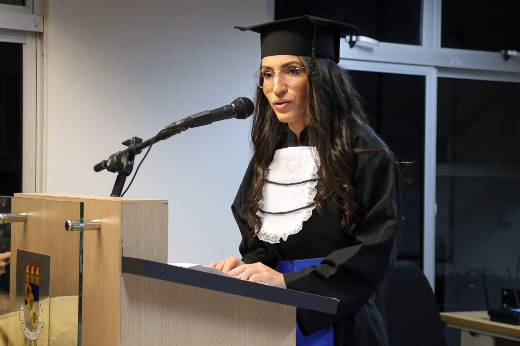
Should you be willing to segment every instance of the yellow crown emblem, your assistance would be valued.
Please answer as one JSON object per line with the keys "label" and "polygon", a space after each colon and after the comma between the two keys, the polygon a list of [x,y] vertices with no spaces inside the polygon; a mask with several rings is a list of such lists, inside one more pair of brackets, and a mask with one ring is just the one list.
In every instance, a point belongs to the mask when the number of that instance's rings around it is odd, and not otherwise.
{"label": "yellow crown emblem", "polygon": [[36,266],[34,260],[31,266],[30,260],[28,260],[28,261],[25,268],[26,276],[26,282],[29,283],[33,283],[37,285],[39,285],[40,265],[39,261]]}

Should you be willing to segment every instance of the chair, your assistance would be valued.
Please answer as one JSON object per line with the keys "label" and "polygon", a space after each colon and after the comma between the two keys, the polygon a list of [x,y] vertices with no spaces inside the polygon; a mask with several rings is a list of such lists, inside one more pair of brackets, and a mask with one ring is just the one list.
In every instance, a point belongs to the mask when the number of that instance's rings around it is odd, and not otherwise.
{"label": "chair", "polygon": [[376,292],[375,301],[377,307],[381,314],[386,327],[390,346],[446,346],[447,344],[435,296],[425,276],[417,266],[409,262],[401,261],[395,263],[393,268]]}

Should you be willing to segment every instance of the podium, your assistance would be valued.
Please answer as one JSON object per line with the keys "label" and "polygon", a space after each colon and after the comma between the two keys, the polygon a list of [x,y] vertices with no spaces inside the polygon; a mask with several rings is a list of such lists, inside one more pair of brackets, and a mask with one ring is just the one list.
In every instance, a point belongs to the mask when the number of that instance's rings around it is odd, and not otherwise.
{"label": "podium", "polygon": [[10,313],[1,317],[6,321],[0,320],[0,330],[9,333],[9,345],[17,345],[20,339],[32,346],[31,339],[23,335],[20,320],[20,306],[30,308],[27,299],[16,295],[16,287],[32,280],[31,267],[18,265],[18,256],[27,252],[50,256],[50,286],[48,301],[42,298],[40,305],[51,312],[44,320],[38,345],[182,345],[295,345],[296,307],[335,314],[338,300],[173,266],[167,265],[168,202],[164,200],[153,200],[60,194],[33,194],[19,193],[8,202],[0,203],[0,213],[7,215],[20,214],[16,222],[11,223]]}

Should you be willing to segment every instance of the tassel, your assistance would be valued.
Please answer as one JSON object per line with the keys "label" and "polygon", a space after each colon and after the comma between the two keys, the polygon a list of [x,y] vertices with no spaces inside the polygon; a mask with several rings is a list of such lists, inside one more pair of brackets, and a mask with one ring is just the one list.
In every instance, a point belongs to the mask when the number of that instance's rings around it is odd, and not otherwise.
{"label": "tassel", "polygon": [[314,26],[314,34],[312,44],[312,48],[310,68],[308,72],[308,76],[316,76],[317,74],[315,68],[316,70],[316,53],[315,44],[317,28],[315,22],[313,22]]}

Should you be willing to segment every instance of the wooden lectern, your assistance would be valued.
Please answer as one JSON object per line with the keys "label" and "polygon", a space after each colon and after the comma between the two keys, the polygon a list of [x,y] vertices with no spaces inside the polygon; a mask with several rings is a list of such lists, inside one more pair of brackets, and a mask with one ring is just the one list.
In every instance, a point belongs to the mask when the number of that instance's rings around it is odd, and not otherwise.
{"label": "wooden lectern", "polygon": [[[12,200],[12,213],[28,213],[26,222],[12,223],[11,242],[11,278],[10,311],[16,311],[14,289],[16,281],[17,249],[51,255],[51,297],[79,295],[79,344],[87,346],[96,345],[198,345],[295,345],[295,334],[296,307],[331,313],[335,313],[338,301],[332,299],[173,266],[167,265],[168,201],[57,194],[31,194],[19,193]],[[101,228],[97,230],[65,231],[65,221],[83,212],[83,220],[100,220]],[[79,265],[82,254],[82,271]]]}

